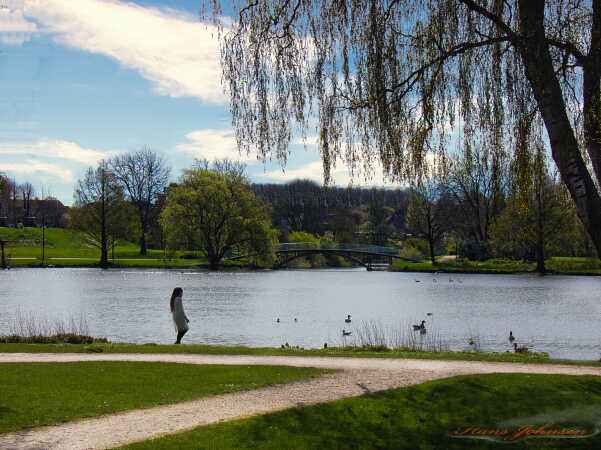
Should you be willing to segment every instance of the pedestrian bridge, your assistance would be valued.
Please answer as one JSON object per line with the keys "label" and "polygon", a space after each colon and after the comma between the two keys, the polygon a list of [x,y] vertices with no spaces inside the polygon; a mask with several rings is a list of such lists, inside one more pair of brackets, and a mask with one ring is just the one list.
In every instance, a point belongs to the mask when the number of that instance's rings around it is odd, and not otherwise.
{"label": "pedestrian bridge", "polygon": [[[399,248],[361,244],[341,243],[326,243],[300,242],[292,243],[279,243],[275,250],[276,260],[273,267],[276,269],[284,267],[297,258],[308,257],[318,254],[326,256],[339,256],[365,267],[369,270],[376,266],[386,266],[392,264],[394,259],[398,259],[413,262],[421,262],[414,259],[399,256]],[[237,256],[226,258],[232,260],[246,258],[250,255],[241,255]]]}

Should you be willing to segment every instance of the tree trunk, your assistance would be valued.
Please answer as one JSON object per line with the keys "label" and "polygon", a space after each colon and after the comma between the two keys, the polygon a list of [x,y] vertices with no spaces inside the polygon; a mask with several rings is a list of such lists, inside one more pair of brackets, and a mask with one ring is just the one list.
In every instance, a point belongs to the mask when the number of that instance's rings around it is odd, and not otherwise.
{"label": "tree trunk", "polygon": [[219,258],[215,256],[211,256],[209,260],[210,262],[210,269],[213,270],[218,270],[219,266],[220,258]]}
{"label": "tree trunk", "polygon": [[145,236],[146,236],[146,233],[143,228],[141,234],[139,243],[140,245],[140,255],[142,256],[147,254],[147,248]]}
{"label": "tree trunk", "polygon": [[1,268],[6,270],[7,266],[5,255],[5,243],[4,241],[0,241],[1,251]]}
{"label": "tree trunk", "polygon": [[536,230],[536,263],[537,261],[536,271],[540,274],[544,275],[546,272],[544,257],[544,251],[543,218],[542,199],[541,197],[542,193],[537,193]]}
{"label": "tree trunk", "polygon": [[553,158],[575,204],[578,215],[594,244],[599,255],[601,255],[601,199],[581,155],[579,146],[568,118],[561,88],[555,73],[544,31],[544,0],[519,0],[519,8],[520,30],[522,38],[517,47],[524,63],[526,75],[532,89],[549,137]]}
{"label": "tree trunk", "polygon": [[588,57],[583,69],[583,95],[584,137],[585,143],[593,168],[598,183],[601,184],[601,67],[601,0],[593,0],[593,20],[591,36],[591,44]]}
{"label": "tree trunk", "polygon": [[429,245],[430,257],[432,265],[434,265],[436,264],[435,260],[434,249],[434,243],[432,238],[430,238],[428,239]]}
{"label": "tree trunk", "polygon": [[104,170],[102,174],[101,187],[101,252],[100,267],[108,267],[108,258],[107,241],[106,218],[106,182]]}

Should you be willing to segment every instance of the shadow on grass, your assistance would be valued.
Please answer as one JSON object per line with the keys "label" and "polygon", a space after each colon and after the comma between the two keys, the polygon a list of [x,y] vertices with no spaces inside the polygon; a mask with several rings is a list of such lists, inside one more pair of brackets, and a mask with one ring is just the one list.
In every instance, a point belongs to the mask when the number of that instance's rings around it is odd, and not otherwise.
{"label": "shadow on grass", "polygon": [[[592,376],[574,377],[554,375],[491,374],[487,375],[464,376],[435,381],[402,389],[392,390],[315,406],[298,408],[257,417],[198,428],[192,431],[134,445],[130,448],[174,449],[179,448],[290,448],[294,449],[317,448],[388,449],[392,448],[461,449],[497,448],[502,443],[507,443],[511,449],[556,448],[601,448],[601,438],[597,431],[601,422],[601,379]],[[537,429],[547,424],[552,428],[583,429],[587,433],[580,438],[538,438],[520,436],[510,441],[503,438],[515,436],[520,427],[531,425]],[[471,427],[486,430],[507,429],[507,434],[494,437],[468,434],[470,438],[457,439],[459,433]]]}

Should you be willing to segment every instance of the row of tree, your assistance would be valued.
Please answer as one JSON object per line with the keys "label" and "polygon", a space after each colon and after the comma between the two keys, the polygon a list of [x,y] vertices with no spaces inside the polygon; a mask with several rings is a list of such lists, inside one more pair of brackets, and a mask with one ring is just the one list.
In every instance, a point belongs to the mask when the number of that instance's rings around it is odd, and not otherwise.
{"label": "row of tree", "polygon": [[71,227],[87,231],[93,241],[101,250],[101,265],[108,265],[108,249],[119,239],[129,239],[133,236],[138,236],[141,256],[147,254],[147,236],[152,222],[157,220],[162,200],[169,180],[170,170],[166,163],[165,159],[148,148],[144,148],[137,152],[118,155],[109,160],[102,160],[96,168],[90,167],[82,179],[77,182],[74,195],[75,201],[70,211]]}
{"label": "row of tree", "polygon": [[577,217],[570,196],[555,177],[543,152],[521,159],[500,159],[491,153],[476,151],[432,165],[432,172],[410,188],[398,189],[324,187],[306,179],[284,184],[249,184],[243,165],[227,161],[198,161],[175,183],[168,184],[169,169],[164,159],[146,147],[137,153],[119,155],[88,170],[75,188],[75,204],[70,210],[67,222],[70,227],[86,231],[91,241],[101,249],[101,264],[108,264],[108,253],[118,240],[139,240],[141,255],[146,254],[147,247],[201,251],[215,268],[227,253],[252,254],[266,262],[273,257],[270,248],[274,240],[287,241],[291,233],[306,233],[339,242],[363,242],[379,245],[404,245],[409,252],[428,254],[435,263],[435,255],[450,250],[471,259],[485,259],[494,256],[536,260],[540,271],[545,271],[544,258],[553,255],[593,255],[594,249]]}
{"label": "row of tree", "polygon": [[48,226],[56,227],[60,226],[60,219],[67,208],[59,201],[55,198],[47,188],[44,188],[38,193],[31,182],[17,183],[16,179],[12,179],[0,172],[0,226],[11,226],[15,227],[21,224],[26,224],[29,226],[41,225],[43,223]]}
{"label": "row of tree", "polygon": [[219,162],[211,166],[206,162],[198,161],[192,169],[185,170],[178,183],[168,184],[169,170],[164,159],[147,148],[135,153],[119,155],[108,161],[101,161],[96,168],[90,167],[83,178],[78,181],[75,191],[75,205],[70,211],[70,227],[86,232],[93,244],[101,249],[100,266],[107,266],[109,249],[119,240],[131,240],[132,236],[138,236],[141,256],[147,254],[147,234],[158,227],[161,237],[160,247],[201,252],[209,261],[211,267],[216,268],[224,256],[233,252],[255,255],[261,261],[268,262],[271,257],[276,234],[271,225],[265,204],[254,196],[240,166],[227,161]]}

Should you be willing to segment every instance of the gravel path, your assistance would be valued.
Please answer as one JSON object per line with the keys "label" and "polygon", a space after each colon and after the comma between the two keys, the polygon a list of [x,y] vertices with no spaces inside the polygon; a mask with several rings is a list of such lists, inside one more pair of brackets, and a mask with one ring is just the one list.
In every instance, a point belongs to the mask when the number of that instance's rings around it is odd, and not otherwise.
{"label": "gravel path", "polygon": [[601,375],[601,367],[460,361],[421,360],[415,359],[346,358],[212,355],[135,354],[0,354],[0,362],[61,362],[84,361],[127,361],[172,362],[194,364],[254,365],[281,365],[339,369],[343,372],[326,375],[319,378],[252,390],[214,396],[176,404],[107,415],[98,418],[81,420],[0,436],[0,449],[105,449],[181,431],[216,422],[266,413],[293,407],[332,401],[337,399],[361,395],[365,393],[417,384],[436,379],[459,375],[500,372],[581,375]]}

